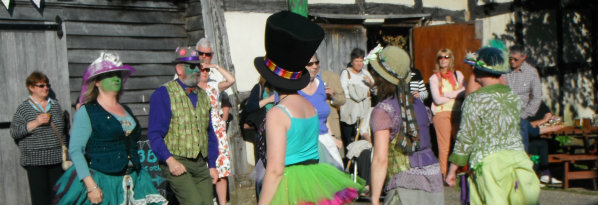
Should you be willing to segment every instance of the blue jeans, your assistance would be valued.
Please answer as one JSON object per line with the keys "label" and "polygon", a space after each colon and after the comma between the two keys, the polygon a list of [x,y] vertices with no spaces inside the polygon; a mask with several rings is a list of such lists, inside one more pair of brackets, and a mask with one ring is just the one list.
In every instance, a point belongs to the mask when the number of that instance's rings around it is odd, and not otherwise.
{"label": "blue jeans", "polygon": [[533,130],[530,129],[532,129],[531,125],[527,119],[520,119],[520,134],[522,137],[522,141],[524,145],[524,148],[526,152],[528,151],[529,143],[529,132]]}

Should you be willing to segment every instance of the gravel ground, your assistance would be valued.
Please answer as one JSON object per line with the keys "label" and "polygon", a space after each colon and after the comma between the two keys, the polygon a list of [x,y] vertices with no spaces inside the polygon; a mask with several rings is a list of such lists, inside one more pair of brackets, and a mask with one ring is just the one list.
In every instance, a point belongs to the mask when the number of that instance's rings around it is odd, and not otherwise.
{"label": "gravel ground", "polygon": [[[547,205],[560,205],[564,204],[573,205],[594,205],[598,204],[598,191],[594,191],[582,188],[571,188],[567,190],[564,190],[560,188],[543,188],[540,194],[540,204]],[[238,205],[247,204],[256,204],[255,197],[255,192],[253,186],[245,186],[237,188],[236,192],[231,194],[231,199],[230,204]],[[450,205],[460,205],[460,191],[458,188],[450,187],[445,187],[445,204]],[[369,201],[358,201],[351,204],[369,204]]]}

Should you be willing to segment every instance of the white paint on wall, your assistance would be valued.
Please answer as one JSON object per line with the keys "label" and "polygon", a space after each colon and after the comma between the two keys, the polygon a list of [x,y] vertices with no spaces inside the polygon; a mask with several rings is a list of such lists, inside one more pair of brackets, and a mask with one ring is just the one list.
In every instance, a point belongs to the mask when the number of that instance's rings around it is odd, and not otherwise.
{"label": "white paint on wall", "polygon": [[226,22],[226,27],[229,41],[230,51],[232,62],[235,67],[235,71],[236,85],[239,92],[250,91],[257,82],[259,75],[254,66],[253,62],[255,57],[264,56],[265,52],[264,45],[264,34],[266,21],[270,13],[255,13],[233,12],[225,12],[224,15]]}
{"label": "white paint on wall", "polygon": [[309,4],[355,4],[355,0],[309,0],[308,3]]}
{"label": "white paint on wall", "polygon": [[410,6],[411,7],[415,5],[415,1],[413,0],[365,0],[365,3],[376,3],[391,4],[402,5],[406,6]]}
{"label": "white paint on wall", "polygon": [[[482,41],[482,45],[488,45],[489,40],[494,38],[494,34],[500,38],[500,36],[506,34],[511,36],[515,35],[512,33],[507,33],[507,25],[512,21],[514,21],[513,13],[505,13],[507,14],[498,15],[486,18],[479,19],[483,21]],[[510,42],[505,42],[503,43],[507,44]],[[505,45],[507,47],[511,45]]]}
{"label": "white paint on wall", "polygon": [[467,0],[423,0],[422,3],[423,3],[423,7],[434,7],[439,8],[456,11],[461,10],[467,10]]}
{"label": "white paint on wall", "polygon": [[[513,0],[490,0],[492,1],[488,0],[479,0],[481,1],[477,1],[477,5],[479,6],[484,5],[487,3],[495,3],[499,4],[502,3],[506,3],[513,2]],[[467,0],[462,0],[465,1]]]}

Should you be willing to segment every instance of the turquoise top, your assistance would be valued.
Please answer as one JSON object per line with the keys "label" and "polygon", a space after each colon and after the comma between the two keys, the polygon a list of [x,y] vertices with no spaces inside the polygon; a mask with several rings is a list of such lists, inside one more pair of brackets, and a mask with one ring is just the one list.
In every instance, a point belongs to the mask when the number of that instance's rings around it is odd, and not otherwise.
{"label": "turquoise top", "polygon": [[[73,124],[71,131],[71,137],[69,143],[69,154],[77,171],[78,178],[81,180],[86,177],[91,175],[90,173],[87,161],[85,158],[84,154],[88,140],[92,133],[91,121],[84,104],[76,113],[74,117]],[[119,116],[111,113],[115,118],[121,122],[122,127],[125,132],[131,132],[135,128],[136,124],[134,119],[129,113],[125,111],[126,116]]]}
{"label": "turquoise top", "polygon": [[291,125],[286,134],[287,136],[287,140],[285,160],[285,166],[294,164],[308,160],[315,159],[319,159],[318,148],[318,141],[319,131],[318,116],[316,113],[313,117],[305,118],[294,118],[288,109],[281,105],[276,105],[288,115],[291,120]]}

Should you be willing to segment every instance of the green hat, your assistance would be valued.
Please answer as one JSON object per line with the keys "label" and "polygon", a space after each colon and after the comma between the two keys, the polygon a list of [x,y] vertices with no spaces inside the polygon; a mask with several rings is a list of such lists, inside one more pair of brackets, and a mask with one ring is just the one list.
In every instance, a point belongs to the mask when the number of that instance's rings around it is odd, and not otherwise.
{"label": "green hat", "polygon": [[471,65],[476,69],[485,72],[497,75],[500,75],[511,72],[506,56],[509,55],[504,51],[500,51],[502,50],[492,47],[485,47],[480,49],[474,53],[467,53],[466,57],[464,62]]}
{"label": "green hat", "polygon": [[[395,85],[399,85],[400,81],[408,82],[410,79],[410,58],[406,51],[398,47],[394,46],[389,46],[376,53],[372,54],[376,56],[374,60],[369,61],[374,70],[382,77],[389,82]],[[367,56],[371,56],[371,54]]]}

